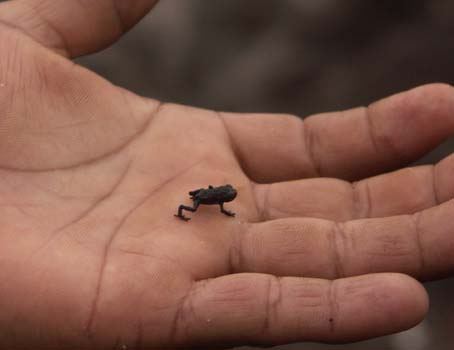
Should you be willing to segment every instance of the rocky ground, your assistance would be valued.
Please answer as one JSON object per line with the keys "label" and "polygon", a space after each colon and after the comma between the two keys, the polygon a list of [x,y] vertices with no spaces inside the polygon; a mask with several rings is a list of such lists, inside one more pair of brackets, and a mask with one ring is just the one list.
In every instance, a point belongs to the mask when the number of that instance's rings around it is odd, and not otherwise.
{"label": "rocky ground", "polygon": [[[81,64],[88,66],[115,83],[142,94],[164,100],[222,110],[244,111],[289,112],[303,117],[311,113],[348,108],[369,103],[384,96],[422,84],[437,81],[454,83],[454,2],[447,0],[341,0],[161,0],[155,11],[117,44],[101,53],[79,60]],[[431,310],[425,322],[411,331],[355,345],[336,346],[340,349],[451,349],[454,342],[452,327],[454,319],[454,283],[450,279],[428,285],[432,303]],[[454,150],[454,144],[451,140],[422,162],[434,161]],[[310,344],[307,349],[330,349],[335,347]]]}

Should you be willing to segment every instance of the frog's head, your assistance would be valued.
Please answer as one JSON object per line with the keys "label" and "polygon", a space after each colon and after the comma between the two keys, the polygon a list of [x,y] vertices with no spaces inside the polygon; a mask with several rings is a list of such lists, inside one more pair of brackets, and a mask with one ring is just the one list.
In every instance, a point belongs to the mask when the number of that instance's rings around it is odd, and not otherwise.
{"label": "frog's head", "polygon": [[224,192],[223,196],[225,200],[225,202],[229,202],[234,200],[236,198],[237,194],[237,192],[235,188],[233,188],[233,186],[229,184],[223,186],[225,191]]}

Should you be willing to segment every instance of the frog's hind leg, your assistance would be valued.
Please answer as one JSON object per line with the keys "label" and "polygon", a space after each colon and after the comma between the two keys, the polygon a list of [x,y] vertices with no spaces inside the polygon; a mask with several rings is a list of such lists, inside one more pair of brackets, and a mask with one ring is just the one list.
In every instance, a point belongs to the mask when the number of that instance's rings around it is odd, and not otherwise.
{"label": "frog's hind leg", "polygon": [[192,207],[187,206],[183,205],[180,205],[178,209],[178,214],[175,214],[175,216],[181,218],[181,219],[187,221],[191,219],[183,215],[183,210],[186,210],[192,212],[196,212],[196,211],[200,204],[198,201],[194,201],[194,206]]}
{"label": "frog's hind leg", "polygon": [[228,216],[233,217],[235,216],[235,213],[229,211],[224,209],[223,204],[225,203],[221,203],[219,204],[220,206],[220,211],[224,214]]}

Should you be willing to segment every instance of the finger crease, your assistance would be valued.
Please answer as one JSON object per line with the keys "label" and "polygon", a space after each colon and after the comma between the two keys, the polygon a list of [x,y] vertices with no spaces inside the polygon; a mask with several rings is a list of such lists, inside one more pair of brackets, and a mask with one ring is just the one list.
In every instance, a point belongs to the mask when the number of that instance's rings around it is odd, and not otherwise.
{"label": "finger crease", "polygon": [[353,207],[355,212],[352,218],[354,219],[367,218],[371,217],[372,208],[372,201],[369,183],[366,181],[356,182],[352,183],[352,187]]}
{"label": "finger crease", "polygon": [[440,199],[437,191],[436,176],[436,167],[435,165],[431,165],[431,180],[433,195],[434,206],[441,204],[439,203],[442,203],[441,199]]}
{"label": "finger crease", "polygon": [[262,209],[261,216],[262,221],[265,221],[270,219],[270,205],[271,187],[274,185],[272,184],[268,184],[270,185],[266,185],[266,190],[264,198],[264,201]]}
{"label": "finger crease", "polygon": [[226,122],[225,118],[221,112],[215,111],[214,112],[217,117],[222,123],[225,131],[228,144],[229,144],[232,151],[233,155],[239,166],[242,169],[243,173],[247,175],[245,163],[243,157],[239,148],[238,148],[236,143],[234,142],[232,134],[227,122]]}
{"label": "finger crease", "polygon": [[351,219],[355,219],[363,217],[362,216],[362,214],[363,202],[361,198],[359,188],[358,189],[359,183],[357,182],[353,182],[351,186],[352,192],[352,202],[353,200],[352,206],[352,210],[353,212],[351,216]]}
{"label": "finger crease", "polygon": [[319,161],[315,154],[314,147],[314,135],[306,120],[301,120],[301,125],[303,137],[303,139],[308,157],[311,164],[316,177],[320,177],[322,172],[321,170],[321,166]]}
{"label": "finger crease", "polygon": [[274,276],[269,276],[268,283],[266,293],[265,308],[265,312],[264,319],[261,330],[261,334],[265,336],[270,336],[270,331],[272,327],[271,323],[277,318],[278,312],[278,307],[281,301],[282,297],[282,287],[281,278]]}
{"label": "finger crease", "polygon": [[364,107],[364,114],[367,122],[367,126],[369,134],[370,139],[376,155],[380,155],[380,149],[378,145],[377,138],[375,131],[376,129],[374,125],[373,119],[370,112],[370,108],[368,107]]}
{"label": "finger crease", "polygon": [[[239,235],[235,233],[234,234],[233,242],[229,250],[228,265],[228,269],[230,274],[232,274],[238,272],[242,269],[242,240],[244,235]],[[240,236],[239,238],[237,237]]]}
{"label": "finger crease", "polygon": [[[267,204],[267,199],[270,185],[258,185],[252,180],[250,180],[251,191],[253,195],[253,201],[255,206],[256,212],[257,221],[260,222],[267,220],[266,208]],[[260,196],[258,195],[258,191],[263,192],[262,190],[263,186],[266,186],[266,192],[264,195]]]}
{"label": "finger crease", "polygon": [[421,240],[421,229],[420,231],[421,223],[421,218],[423,214],[422,212],[418,212],[410,216],[411,217],[414,229],[414,233],[416,245],[418,252],[417,252],[419,259],[419,277],[424,277],[424,274],[426,270],[426,264],[424,251],[423,244]]}
{"label": "finger crease", "polygon": [[369,181],[368,183],[366,180],[365,185],[365,195],[366,193],[365,199],[366,197],[364,208],[365,206],[364,213],[364,217],[366,218],[370,218],[372,214],[372,197],[370,187]]}
{"label": "finger crease", "polygon": [[341,254],[341,250],[343,250],[347,239],[345,231],[341,223],[333,222],[333,228],[330,234],[331,248],[332,252],[333,270],[334,278],[343,278],[345,275],[344,267],[342,261]]}
{"label": "finger crease", "polygon": [[[397,160],[402,164],[406,162],[406,157],[398,150],[390,136],[386,134],[379,138],[376,132],[376,129],[373,118],[370,112],[370,108],[365,106],[365,116],[367,121],[370,138],[375,151],[377,156],[381,156],[385,152],[391,153],[393,158]],[[387,149],[383,149],[384,146]]]}

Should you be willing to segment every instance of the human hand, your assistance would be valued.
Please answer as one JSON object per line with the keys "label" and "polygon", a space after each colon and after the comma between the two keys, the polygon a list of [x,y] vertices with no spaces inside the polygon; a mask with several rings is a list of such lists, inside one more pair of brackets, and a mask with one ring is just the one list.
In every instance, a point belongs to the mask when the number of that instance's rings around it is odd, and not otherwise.
{"label": "human hand", "polygon": [[[345,342],[391,333],[411,327],[421,320],[427,308],[427,296],[419,283],[407,276],[388,272],[400,272],[427,279],[450,273],[454,265],[452,232],[454,156],[449,157],[435,167],[409,168],[376,177],[367,177],[402,166],[423,154],[453,132],[453,89],[439,85],[424,87],[383,100],[368,108],[310,117],[303,122],[292,116],[264,115],[235,115],[161,103],[135,95],[113,85],[64,58],[86,54],[110,43],[154,5],[152,0],[135,1],[131,7],[124,2],[98,1],[61,2],[16,0],[0,4],[0,190],[2,223],[0,231],[0,346],[8,348],[104,348],[157,348],[198,345],[277,344],[300,341]],[[173,216],[190,189],[231,183],[240,191],[237,199],[226,207],[238,213],[235,219],[220,214],[217,207],[201,207],[188,224]]]}

